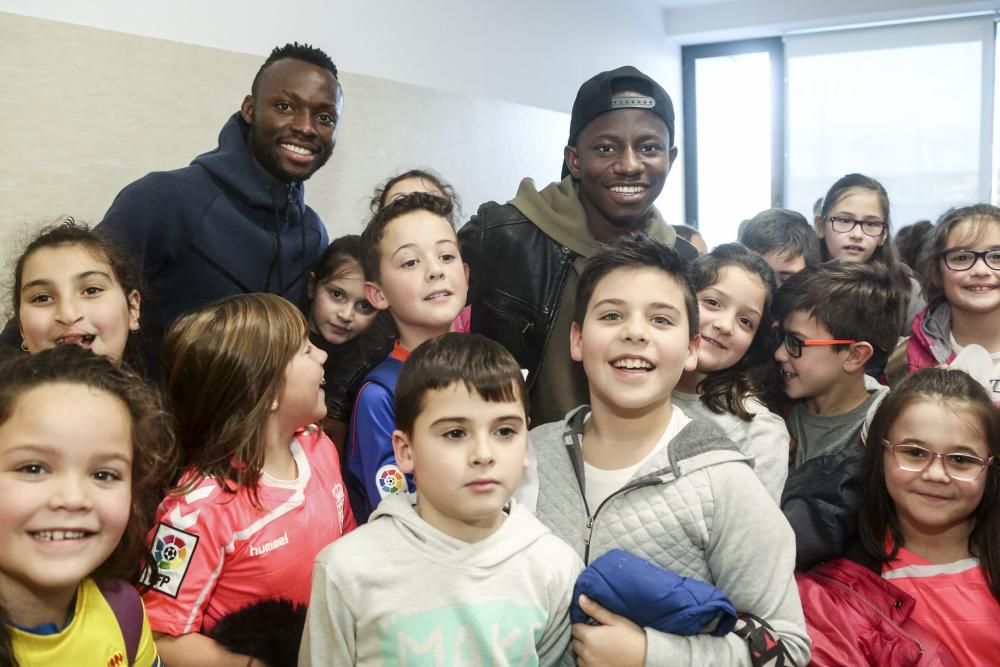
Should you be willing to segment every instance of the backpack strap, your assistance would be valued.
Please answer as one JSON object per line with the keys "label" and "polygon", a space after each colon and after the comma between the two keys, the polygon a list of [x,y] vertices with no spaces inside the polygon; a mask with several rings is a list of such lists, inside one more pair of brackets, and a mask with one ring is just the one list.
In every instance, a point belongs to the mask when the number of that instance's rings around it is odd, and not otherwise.
{"label": "backpack strap", "polygon": [[98,588],[110,607],[118,623],[124,639],[126,651],[127,662],[130,666],[134,664],[138,650],[143,627],[144,615],[141,599],[137,590],[127,583],[120,580],[106,580],[97,582]]}

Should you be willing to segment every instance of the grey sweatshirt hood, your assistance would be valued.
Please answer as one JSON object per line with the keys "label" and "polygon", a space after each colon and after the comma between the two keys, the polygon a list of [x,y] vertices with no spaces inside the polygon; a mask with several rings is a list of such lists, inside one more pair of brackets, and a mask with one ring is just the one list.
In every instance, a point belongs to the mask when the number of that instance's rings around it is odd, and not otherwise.
{"label": "grey sweatshirt hood", "polygon": [[426,559],[444,563],[463,572],[488,576],[490,571],[550,533],[548,528],[536,521],[525,507],[512,500],[506,520],[496,532],[479,542],[469,543],[450,536],[435,528],[419,516],[406,497],[394,495],[384,498],[369,520],[394,521],[402,534],[407,548],[419,551]]}

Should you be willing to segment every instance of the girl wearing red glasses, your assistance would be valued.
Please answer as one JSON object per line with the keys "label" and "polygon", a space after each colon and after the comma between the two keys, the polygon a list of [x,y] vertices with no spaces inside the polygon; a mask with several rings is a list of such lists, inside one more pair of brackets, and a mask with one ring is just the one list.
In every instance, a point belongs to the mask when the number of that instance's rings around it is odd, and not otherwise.
{"label": "girl wearing red glasses", "polygon": [[1000,415],[981,386],[963,371],[930,368],[905,378],[879,406],[866,440],[862,474],[863,497],[859,515],[859,541],[842,558],[819,565],[797,579],[811,640],[813,665],[992,665],[1000,653],[1000,634],[994,632],[1000,620]]}

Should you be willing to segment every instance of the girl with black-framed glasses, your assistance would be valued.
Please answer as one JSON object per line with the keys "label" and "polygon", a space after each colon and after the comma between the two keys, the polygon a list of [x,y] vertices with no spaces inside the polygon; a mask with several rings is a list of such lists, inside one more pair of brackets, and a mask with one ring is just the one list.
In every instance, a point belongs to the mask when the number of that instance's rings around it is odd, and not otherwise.
{"label": "girl with black-framed glasses", "polygon": [[885,188],[880,182],[866,175],[853,173],[844,176],[833,184],[823,199],[819,214],[814,217],[816,232],[820,239],[821,258],[824,262],[833,259],[851,262],[877,263],[886,267],[901,292],[903,311],[899,314],[901,335],[907,335],[913,319],[925,305],[920,285],[911,272],[900,260],[892,239],[889,198]]}
{"label": "girl with black-framed glasses", "polygon": [[947,365],[964,368],[987,388],[994,403],[1000,405],[1000,208],[983,204],[950,210],[938,223],[924,253],[922,273],[930,303],[915,319],[907,346],[908,371],[932,366]]}

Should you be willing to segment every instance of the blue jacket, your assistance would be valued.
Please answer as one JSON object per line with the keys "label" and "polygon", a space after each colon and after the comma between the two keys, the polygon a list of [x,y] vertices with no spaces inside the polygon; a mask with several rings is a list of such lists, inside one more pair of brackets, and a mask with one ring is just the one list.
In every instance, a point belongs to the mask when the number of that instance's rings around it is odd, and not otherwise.
{"label": "blue jacket", "polygon": [[357,397],[350,425],[347,455],[347,478],[348,492],[355,518],[359,525],[366,522],[383,498],[396,493],[409,491],[412,487],[410,477],[403,474],[397,466],[392,443],[392,434],[395,427],[395,388],[407,353],[398,347],[366,376]]}
{"label": "blue jacket", "polygon": [[142,295],[141,327],[148,337],[147,373],[158,375],[159,353],[164,332],[178,316],[223,297],[246,292],[271,292],[298,303],[304,290],[307,271],[328,243],[328,234],[318,215],[304,203],[302,183],[280,183],[255,164],[247,145],[248,126],[236,112],[221,129],[218,148],[195,158],[191,165],[174,171],[152,172],[122,189],[98,227],[140,260],[148,291]]}
{"label": "blue jacket", "polygon": [[611,549],[596,559],[579,575],[574,589],[570,616],[573,623],[587,622],[589,618],[578,605],[579,595],[584,594],[615,614],[626,617],[641,627],[650,627],[665,633],[680,635],[694,635],[704,631],[716,636],[723,636],[732,630],[737,620],[736,610],[724,594],[710,584],[665,570],[646,560],[620,549]]}

